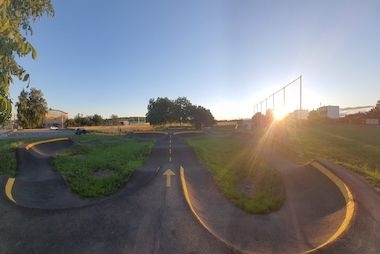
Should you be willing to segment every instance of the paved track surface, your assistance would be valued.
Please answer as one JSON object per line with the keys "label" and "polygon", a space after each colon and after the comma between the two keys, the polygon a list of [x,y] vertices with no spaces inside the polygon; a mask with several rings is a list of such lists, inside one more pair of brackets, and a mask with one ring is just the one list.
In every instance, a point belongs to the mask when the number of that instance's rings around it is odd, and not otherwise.
{"label": "paved track surface", "polygon": [[[98,202],[78,200],[85,206],[56,210],[34,209],[17,206],[2,196],[0,202],[0,253],[238,253],[242,252],[257,253],[300,253],[313,248],[326,241],[339,225],[344,215],[344,200],[337,188],[323,175],[316,170],[307,166],[300,167],[283,160],[277,154],[267,154],[273,166],[281,172],[287,189],[287,199],[283,208],[269,215],[248,215],[232,205],[219,193],[210,176],[196,158],[194,153],[186,144],[182,135],[157,134],[136,134],[134,138],[156,138],[156,145],[150,158],[145,165],[135,173],[125,188],[113,196]],[[380,253],[378,214],[379,203],[377,194],[373,193],[372,201],[366,209],[367,200],[363,199],[366,204],[360,205],[353,225],[343,237],[333,244],[319,251],[323,253]],[[57,144],[39,146],[31,152],[21,151],[20,156],[24,158],[31,156],[34,168],[47,167],[49,163],[49,156],[64,148]],[[183,196],[179,176],[180,164],[185,168],[187,182],[194,206],[212,232],[208,231],[200,225],[191,212]],[[19,181],[33,182],[50,181],[58,176],[51,173],[21,172],[15,184]],[[172,177],[170,189],[165,186],[165,177],[161,174],[167,169],[172,169],[176,175]],[[50,201],[49,197],[40,197],[38,203],[61,202],[63,201]],[[369,189],[367,185],[358,187],[364,197]],[[16,202],[22,198],[21,192],[15,195]],[[55,188],[68,191],[64,184],[60,188],[56,183]],[[4,190],[5,179],[1,179],[0,186]],[[356,199],[360,199],[360,194],[355,191]],[[66,147],[72,145],[68,142],[61,145]],[[41,194],[47,190],[40,190]]]}
{"label": "paved track surface", "polygon": [[52,156],[57,153],[73,146],[73,143],[70,139],[65,141],[53,142],[34,146],[29,149],[25,147],[19,148],[16,152],[16,156],[18,164],[18,174],[13,189],[12,194],[18,205],[32,208],[51,209],[58,209],[78,207],[87,205],[91,203],[91,200],[82,199],[70,191],[62,177],[52,169]]}
{"label": "paved track surface", "polygon": [[[14,205],[3,196],[1,197],[0,222],[0,253],[160,253],[233,253],[230,249],[202,228],[194,218],[189,209],[182,195],[178,174],[179,165],[176,161],[169,162],[169,136],[156,134],[157,141],[151,157],[144,167],[138,170],[127,187],[109,199],[80,208],[57,210],[46,210],[25,208]],[[173,177],[171,188],[166,188],[163,173],[168,168],[172,169],[177,175]],[[4,189],[5,182],[4,178],[0,186]],[[145,138],[141,134],[139,138]]]}
{"label": "paved track surface", "polygon": [[274,168],[278,169],[282,175],[285,183],[287,199],[284,206],[278,211],[268,215],[250,215],[237,208],[225,199],[216,188],[211,177],[197,160],[193,159],[195,155],[191,155],[192,151],[183,144],[181,151],[176,151],[183,154],[179,157],[188,158],[184,162],[188,184],[193,203],[203,221],[218,238],[237,249],[247,253],[301,253],[315,248],[327,241],[336,231],[345,216],[345,203],[343,197],[337,188],[330,180],[317,170],[309,166],[298,166],[281,159],[277,154],[267,154],[269,160]]}
{"label": "paved track surface", "polygon": [[334,164],[324,161],[320,161],[325,165],[342,179],[352,191],[356,204],[357,209],[355,210],[356,215],[348,231],[340,240],[333,243],[330,247],[320,252],[322,253],[368,253],[375,254],[380,253],[380,196],[373,188],[369,187],[367,183],[363,177]]}

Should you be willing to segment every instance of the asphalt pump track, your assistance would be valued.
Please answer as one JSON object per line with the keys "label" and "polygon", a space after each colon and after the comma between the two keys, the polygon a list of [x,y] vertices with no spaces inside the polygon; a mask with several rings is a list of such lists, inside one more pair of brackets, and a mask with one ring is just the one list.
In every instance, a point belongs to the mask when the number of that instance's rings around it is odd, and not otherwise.
{"label": "asphalt pump track", "polygon": [[[180,135],[173,135],[173,143],[170,136],[170,142],[175,159],[173,163],[178,166],[177,171],[181,168],[181,176],[182,190],[190,209],[198,222],[212,235],[231,248],[234,253],[348,253],[356,246],[356,250],[367,250],[367,253],[376,253],[380,248],[375,243],[380,231],[378,210],[372,211],[364,204],[360,204],[355,209],[354,198],[345,184],[322,172],[318,167],[326,169],[336,167],[326,162],[301,166],[290,163],[274,153],[267,154],[269,163],[281,173],[286,189],[286,200],[284,205],[280,210],[267,215],[251,215],[244,212],[233,205],[223,196],[215,185],[212,178],[203,165],[199,163],[195,154]],[[53,171],[51,164],[52,158],[55,154],[73,146],[73,141],[66,139],[55,142],[42,143],[17,149],[18,173],[17,177],[13,179],[9,198],[18,205],[35,208],[48,209],[60,209],[85,206],[101,201],[101,199],[92,200],[80,198],[69,190],[63,178]],[[126,187],[116,195],[120,195],[140,188],[157,174],[143,165],[132,177]],[[369,195],[363,192],[363,186],[356,187],[355,179],[349,178],[350,186],[354,188],[354,196]],[[371,207],[379,207],[379,201],[378,196],[372,195]],[[149,161],[163,154],[153,149],[151,157],[146,164],[152,166]],[[366,232],[370,233],[369,239],[374,240],[363,243],[366,237]],[[168,139],[168,135],[161,135],[161,139]],[[364,231],[356,231],[355,228],[363,228]],[[346,177],[341,178],[346,181]]]}
{"label": "asphalt pump track", "polygon": [[157,173],[157,171],[153,171],[146,167],[141,168],[132,174],[128,185],[118,192],[110,196],[98,198],[84,198],[71,191],[64,179],[61,175],[54,171],[52,164],[53,158],[55,155],[76,145],[70,138],[57,138],[33,143],[20,147],[16,150],[17,170],[17,176],[14,178],[9,178],[6,183],[5,189],[5,193],[9,200],[19,206],[31,208],[54,210],[75,208],[87,206],[114,198],[116,196],[130,193],[135,191],[147,184]]}

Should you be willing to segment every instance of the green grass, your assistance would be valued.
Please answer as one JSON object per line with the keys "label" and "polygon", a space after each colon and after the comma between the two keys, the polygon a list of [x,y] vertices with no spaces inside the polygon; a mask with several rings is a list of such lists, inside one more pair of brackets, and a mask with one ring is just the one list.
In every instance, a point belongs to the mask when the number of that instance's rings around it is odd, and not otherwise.
{"label": "green grass", "polygon": [[217,185],[224,195],[239,207],[250,213],[268,213],[280,208],[285,200],[285,192],[283,184],[280,177],[276,171],[271,169],[261,157],[257,154],[253,145],[245,140],[237,138],[194,138],[188,140],[189,145],[193,147],[199,158],[212,174]]}
{"label": "green grass", "polygon": [[15,151],[18,145],[18,141],[10,140],[0,140],[0,162],[1,160],[0,167],[0,175],[3,176],[8,176],[12,177],[16,175],[16,171],[17,165],[16,167]]}
{"label": "green grass", "polygon": [[[79,136],[74,138],[78,145],[56,156],[54,160],[54,167],[65,179],[73,191],[84,197],[93,197],[106,196],[114,193],[124,186],[133,172],[135,170],[142,166],[145,160],[148,156],[153,146],[153,142],[142,142],[133,140],[125,139],[125,137],[100,135],[89,135]],[[95,174],[100,171],[108,173],[104,176],[100,177]]]}
{"label": "green grass", "polygon": [[380,190],[380,128],[371,126],[352,125],[342,124],[322,124],[320,125],[309,125],[294,127],[292,128],[288,127],[281,143],[281,148],[287,155],[301,163],[305,163],[315,159],[325,159],[341,165],[351,170],[359,173],[365,176],[368,181],[377,189]]}
{"label": "green grass", "polygon": [[15,177],[17,173],[17,164],[16,159],[15,152],[17,148],[18,147],[24,144],[26,144],[33,141],[33,139],[27,138],[25,139],[6,139],[0,140],[0,176]]}

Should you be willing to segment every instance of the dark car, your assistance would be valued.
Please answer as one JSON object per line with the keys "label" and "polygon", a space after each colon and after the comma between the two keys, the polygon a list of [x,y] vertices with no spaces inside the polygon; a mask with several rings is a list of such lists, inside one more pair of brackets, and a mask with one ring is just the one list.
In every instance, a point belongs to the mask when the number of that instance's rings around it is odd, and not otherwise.
{"label": "dark car", "polygon": [[75,134],[78,135],[86,134],[90,132],[85,129],[80,128],[76,128],[75,130]]}

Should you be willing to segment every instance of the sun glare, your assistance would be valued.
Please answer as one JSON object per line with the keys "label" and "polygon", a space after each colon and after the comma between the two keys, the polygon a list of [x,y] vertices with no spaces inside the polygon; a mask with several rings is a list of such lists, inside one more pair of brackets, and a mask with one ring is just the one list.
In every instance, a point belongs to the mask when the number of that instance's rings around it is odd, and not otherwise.
{"label": "sun glare", "polygon": [[285,113],[282,111],[275,111],[273,115],[274,119],[274,120],[279,121],[280,121],[285,117]]}

